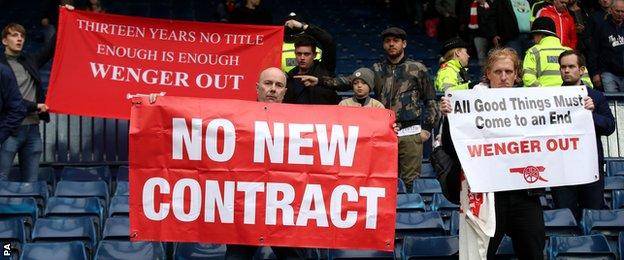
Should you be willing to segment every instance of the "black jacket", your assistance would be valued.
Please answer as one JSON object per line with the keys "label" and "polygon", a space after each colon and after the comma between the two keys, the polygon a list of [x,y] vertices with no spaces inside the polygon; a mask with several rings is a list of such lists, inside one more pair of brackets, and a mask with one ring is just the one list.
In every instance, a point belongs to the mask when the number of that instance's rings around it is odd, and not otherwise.
{"label": "black jacket", "polygon": [[613,22],[611,17],[609,14],[604,22],[597,27],[593,27],[597,30],[595,31],[593,41],[590,47],[590,57],[596,57],[590,61],[590,72],[592,76],[607,71],[621,77],[624,76],[624,25],[618,26]]}
{"label": "black jacket", "polygon": [[488,20],[487,25],[488,30],[485,31],[490,33],[488,38],[492,38],[495,36],[500,36],[502,43],[504,43],[515,38],[519,35],[519,30],[516,17],[511,4],[510,0],[495,0],[492,5],[489,13],[487,19]]}
{"label": "black jacket", "polygon": [[0,65],[0,144],[4,143],[7,138],[18,130],[21,123],[26,114],[26,108],[22,102],[22,98],[16,82],[15,76],[7,65]]}
{"label": "black jacket", "polygon": [[341,100],[334,90],[324,87],[321,85],[313,87],[306,87],[298,80],[293,77],[297,75],[311,75],[319,78],[324,77],[333,77],[336,64],[336,44],[330,34],[318,27],[313,25],[308,25],[305,33],[318,41],[323,51],[321,61],[315,60],[308,73],[304,74],[299,74],[299,67],[295,67],[287,73],[287,90],[284,99],[284,103],[305,104],[338,104]]}
{"label": "black jacket", "polygon": [[[17,60],[24,68],[27,71],[34,81],[36,92],[36,102],[32,102],[22,99],[28,113],[34,112],[38,110],[37,103],[45,103],[46,93],[43,88],[41,78],[38,70],[53,58],[56,39],[56,34],[50,40],[46,41],[41,49],[32,54],[23,52],[20,55]],[[39,113],[39,119],[49,123],[50,119],[49,113]],[[5,54],[0,54],[0,63],[7,65],[10,68]]]}

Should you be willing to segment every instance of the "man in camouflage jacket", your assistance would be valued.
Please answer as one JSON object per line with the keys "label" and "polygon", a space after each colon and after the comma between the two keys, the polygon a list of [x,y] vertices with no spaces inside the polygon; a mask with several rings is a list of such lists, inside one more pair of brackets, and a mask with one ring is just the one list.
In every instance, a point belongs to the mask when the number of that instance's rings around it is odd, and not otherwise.
{"label": "man in camouflage jacket", "polygon": [[[374,64],[372,69],[375,73],[375,80],[373,88],[377,99],[388,109],[395,111],[397,124],[400,130],[398,134],[399,138],[399,176],[405,183],[408,189],[411,190],[412,182],[420,176],[423,148],[423,143],[430,138],[432,129],[439,119],[438,114],[435,91],[432,80],[423,64],[407,58],[404,51],[407,44],[405,31],[399,28],[392,27],[382,31],[383,46],[387,56],[385,60]],[[317,78],[310,76],[296,76],[307,86],[321,85],[344,91],[350,90],[352,77],[324,78]]]}

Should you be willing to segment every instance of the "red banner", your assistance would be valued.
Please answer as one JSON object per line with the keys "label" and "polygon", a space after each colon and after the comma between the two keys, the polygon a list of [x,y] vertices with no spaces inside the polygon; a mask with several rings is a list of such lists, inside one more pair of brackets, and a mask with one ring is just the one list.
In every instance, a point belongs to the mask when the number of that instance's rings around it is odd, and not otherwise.
{"label": "red banner", "polygon": [[279,67],[283,37],[283,26],[269,26],[239,25],[165,20],[73,11],[61,7],[56,49],[46,103],[52,112],[91,116],[128,119],[130,115],[129,103],[126,99],[126,94],[165,92],[171,96],[182,96],[241,99],[250,101],[256,99],[255,84],[262,69],[273,66]]}
{"label": "red banner", "polygon": [[216,99],[202,99],[182,97],[160,97],[155,104],[147,104],[145,99],[135,99],[130,123],[130,227],[133,241],[144,240],[331,248],[372,249],[390,251],[394,249],[394,237],[397,179],[397,138],[391,126],[395,119],[393,111],[382,109],[368,109],[333,106],[309,106]]}

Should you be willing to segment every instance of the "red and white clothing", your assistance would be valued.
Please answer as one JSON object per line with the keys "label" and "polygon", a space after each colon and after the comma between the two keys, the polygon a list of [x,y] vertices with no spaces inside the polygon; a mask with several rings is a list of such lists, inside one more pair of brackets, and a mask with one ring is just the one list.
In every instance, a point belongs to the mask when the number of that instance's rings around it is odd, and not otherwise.
{"label": "red and white clothing", "polygon": [[556,28],[556,32],[557,36],[560,40],[563,46],[569,47],[576,50],[577,40],[577,36],[575,24],[574,19],[566,9],[563,13],[559,13],[553,5],[550,5],[545,7],[538,11],[537,17],[546,17],[550,18],[554,21]]}
{"label": "red and white clothing", "polygon": [[459,260],[467,260],[486,259],[487,255],[490,238],[494,236],[496,229],[496,220],[494,194],[493,192],[481,193],[472,193],[462,170],[461,175],[460,208],[459,231]]}

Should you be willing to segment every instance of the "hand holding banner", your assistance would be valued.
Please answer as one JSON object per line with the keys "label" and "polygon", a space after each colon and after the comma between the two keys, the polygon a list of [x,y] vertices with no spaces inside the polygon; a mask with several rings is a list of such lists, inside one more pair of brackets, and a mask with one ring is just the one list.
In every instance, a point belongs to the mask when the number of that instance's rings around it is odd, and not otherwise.
{"label": "hand holding banner", "polygon": [[57,37],[57,44],[46,103],[52,112],[91,116],[129,119],[130,105],[124,98],[127,93],[141,93],[166,92],[170,95],[255,100],[255,82],[262,68],[280,65],[283,27],[206,23],[153,19],[68,10],[61,7]]}
{"label": "hand holding banner", "polygon": [[457,91],[445,94],[450,98],[453,112],[448,115],[451,136],[456,150],[472,192],[486,192],[583,184],[598,180],[597,151],[593,120],[591,111],[584,109],[583,98],[588,95],[584,85],[558,88],[516,88]]}
{"label": "hand holding banner", "polygon": [[147,104],[147,98],[133,100],[132,114],[130,132],[130,215],[133,240],[147,240],[306,247],[372,249],[392,251],[394,247],[394,234],[397,180],[397,138],[392,128],[394,114],[391,110],[327,106],[310,106],[265,103],[231,100],[172,97],[159,97],[155,104]]}

